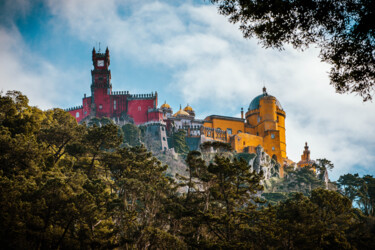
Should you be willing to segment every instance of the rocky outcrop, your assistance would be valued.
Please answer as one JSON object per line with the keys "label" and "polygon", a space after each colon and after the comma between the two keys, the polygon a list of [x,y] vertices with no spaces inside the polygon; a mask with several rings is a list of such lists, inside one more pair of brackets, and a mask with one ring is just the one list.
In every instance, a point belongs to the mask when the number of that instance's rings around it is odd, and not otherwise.
{"label": "rocky outcrop", "polygon": [[251,169],[252,170],[257,172],[255,173],[260,173],[262,170],[265,181],[273,177],[280,177],[280,168],[279,164],[270,157],[259,144],[256,148],[256,157],[251,160],[250,159],[249,165]]}

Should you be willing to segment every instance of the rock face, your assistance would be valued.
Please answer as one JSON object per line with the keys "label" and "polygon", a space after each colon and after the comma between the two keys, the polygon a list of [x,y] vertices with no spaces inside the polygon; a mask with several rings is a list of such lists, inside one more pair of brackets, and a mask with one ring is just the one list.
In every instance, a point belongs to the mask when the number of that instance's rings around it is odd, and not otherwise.
{"label": "rock face", "polygon": [[249,165],[251,170],[255,170],[258,174],[261,171],[263,171],[263,175],[265,180],[267,180],[273,177],[280,177],[280,173],[279,171],[280,167],[278,163],[271,158],[267,153],[265,153],[263,148],[259,145],[256,148],[256,157],[251,160],[250,159]]}

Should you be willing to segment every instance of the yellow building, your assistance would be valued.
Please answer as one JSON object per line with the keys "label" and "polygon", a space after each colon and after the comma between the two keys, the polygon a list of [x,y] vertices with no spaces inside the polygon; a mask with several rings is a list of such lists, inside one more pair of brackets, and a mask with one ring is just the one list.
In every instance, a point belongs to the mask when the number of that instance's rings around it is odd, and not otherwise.
{"label": "yellow building", "polygon": [[[285,122],[286,114],[278,100],[274,96],[268,95],[266,88],[263,88],[263,93],[252,100],[246,113],[244,120],[243,113],[241,109],[241,118],[228,117],[215,115],[209,116],[204,120],[203,129],[203,135],[208,138],[215,140],[231,143],[233,149],[239,152],[244,152],[255,153],[255,149],[259,144],[263,147],[265,152],[268,154],[282,166],[291,161],[287,158],[286,151]],[[284,176],[281,171],[281,176]]]}

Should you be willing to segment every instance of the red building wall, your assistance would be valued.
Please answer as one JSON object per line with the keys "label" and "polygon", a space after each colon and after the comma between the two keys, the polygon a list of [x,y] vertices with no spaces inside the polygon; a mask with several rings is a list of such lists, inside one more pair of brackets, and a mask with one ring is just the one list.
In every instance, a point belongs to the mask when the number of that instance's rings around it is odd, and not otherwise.
{"label": "red building wall", "polygon": [[148,120],[148,109],[153,108],[154,108],[154,99],[135,99],[133,100],[129,100],[128,103],[128,115],[133,118],[135,124],[139,124],[146,123]]}
{"label": "red building wall", "polygon": [[162,121],[163,119],[163,113],[159,111],[152,111],[154,112],[149,112],[148,115],[148,121]]}
{"label": "red building wall", "polygon": [[79,108],[77,109],[69,110],[68,112],[74,117],[75,117],[78,123],[84,118],[83,115],[83,108]]}
{"label": "red building wall", "polygon": [[94,93],[94,99],[96,110],[96,116],[99,117],[111,117],[111,109],[109,100],[110,100],[108,92],[107,94],[107,89],[103,88],[99,88],[101,89],[96,89]]}

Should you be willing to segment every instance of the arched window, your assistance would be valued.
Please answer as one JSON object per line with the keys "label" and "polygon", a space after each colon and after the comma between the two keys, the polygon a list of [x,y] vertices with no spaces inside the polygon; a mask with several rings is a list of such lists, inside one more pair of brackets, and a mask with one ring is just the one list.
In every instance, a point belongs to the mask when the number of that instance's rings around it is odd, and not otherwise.
{"label": "arched window", "polygon": [[79,118],[80,115],[79,112],[76,112],[76,118]]}

